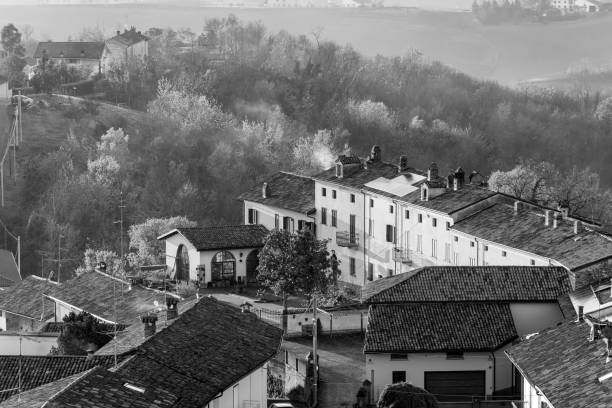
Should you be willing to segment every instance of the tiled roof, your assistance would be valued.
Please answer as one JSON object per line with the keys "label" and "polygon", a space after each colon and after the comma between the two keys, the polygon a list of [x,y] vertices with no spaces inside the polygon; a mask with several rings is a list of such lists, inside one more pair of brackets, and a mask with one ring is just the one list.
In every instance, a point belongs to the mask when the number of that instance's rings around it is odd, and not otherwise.
{"label": "tiled roof", "polygon": [[42,58],[44,55],[49,58],[85,59],[94,59],[99,60],[102,56],[105,45],[103,42],[39,42],[33,56],[36,58]]}
{"label": "tiled roof", "polygon": [[[124,330],[118,333],[116,337],[101,348],[96,351],[96,355],[114,355],[114,353],[121,354],[129,353],[135,351],[138,347],[144,343],[146,339],[143,335],[144,329],[144,323],[138,318]],[[176,319],[167,320],[166,309],[157,313],[158,319],[156,326],[158,332],[166,328],[178,320]],[[180,315],[191,308],[197,303],[198,299],[193,299],[186,301],[180,301],[177,308]]]}
{"label": "tiled roof", "polygon": [[493,351],[517,338],[517,334],[509,304],[505,303],[437,303],[375,304],[370,306],[365,340],[364,353],[396,353],[462,351]]}
{"label": "tiled roof", "polygon": [[314,181],[309,177],[302,176],[283,172],[279,172],[264,180],[267,184],[269,189],[269,193],[266,198],[262,198],[262,182],[248,191],[240,195],[238,199],[264,204],[273,207],[290,210],[305,214],[311,213],[315,208],[315,192]]}
{"label": "tiled roof", "polygon": [[433,266],[421,268],[414,272],[409,272],[378,280],[368,284],[363,290],[363,300],[370,303],[436,302],[459,302],[463,301],[474,302],[539,302],[543,301],[556,302],[558,298],[571,290],[568,273],[563,267],[511,266]]}
{"label": "tiled roof", "polygon": [[54,303],[46,299],[43,300],[43,293],[57,286],[49,282],[45,279],[34,276],[29,276],[11,287],[0,290],[0,310],[2,310],[43,321],[54,315]]}
{"label": "tiled roof", "polygon": [[260,320],[252,313],[243,313],[235,307],[208,297],[202,299],[194,306],[179,316],[174,323],[145,341],[138,349],[137,354],[116,371],[127,378],[142,384],[146,387],[166,390],[178,396],[176,407],[204,406],[216,396],[238,380],[261,366],[278,352],[282,334],[281,330]]}
{"label": "tiled roof", "polygon": [[451,214],[473,204],[492,197],[498,193],[476,185],[467,184],[458,190],[449,189],[442,194],[438,196],[431,198],[427,201],[422,201],[420,190],[411,192],[399,200],[412,204],[432,210],[448,214]]}
{"label": "tiled roof", "polygon": [[189,242],[195,246],[198,251],[247,248],[253,248],[262,247],[269,231],[262,225],[238,225],[234,226],[219,226],[188,228],[178,228],[157,238],[164,239],[178,233],[184,236]]}
{"label": "tiled roof", "polygon": [[365,184],[382,177],[390,179],[398,176],[398,166],[395,164],[383,162],[368,162],[367,168],[363,168],[350,172],[341,178],[336,177],[335,166],[318,174],[313,177],[315,180],[323,182],[329,182],[350,188],[357,189],[361,189]]}
{"label": "tiled roof", "polygon": [[51,297],[110,322],[115,322],[115,298],[116,300],[116,319],[117,323],[129,324],[139,316],[155,309],[154,301],[165,305],[165,294],[136,285],[131,286],[126,282],[120,281],[102,273],[96,272],[88,272],[65,282],[46,293]]}
{"label": "tiled roof", "polygon": [[585,229],[576,236],[573,230],[573,222],[560,220],[557,228],[545,225],[543,213],[537,214],[530,210],[520,210],[516,215],[513,206],[499,203],[491,206],[455,224],[452,229],[493,242],[555,260],[571,270],[612,256],[612,240],[596,232]]}
{"label": "tiled roof", "polygon": [[27,391],[22,392],[21,395],[14,395],[0,404],[0,408],[22,408],[26,407],[31,408],[36,408],[41,407],[52,397],[89,372],[89,370],[87,370],[40,386]]}
{"label": "tiled roof", "polygon": [[120,43],[126,46],[130,46],[139,42],[150,39],[133,28],[129,30],[125,30],[119,34],[109,39],[108,41],[115,41]]}
{"label": "tiled roof", "polygon": [[541,332],[523,341],[506,351],[510,359],[528,379],[531,384],[538,387],[555,408],[574,408],[609,407],[612,394],[612,379],[605,380],[602,384],[598,380],[599,376],[612,372],[611,364],[606,364],[606,346],[602,340],[589,342],[590,325],[585,322],[568,321],[558,326]]}
{"label": "tiled roof", "polygon": [[336,163],[347,164],[361,164],[362,162],[360,158],[358,156],[354,155],[341,155],[337,157],[336,162]]}
{"label": "tiled roof", "polygon": [[[19,372],[21,366],[21,386],[22,390],[28,390],[87,370],[97,366],[109,367],[114,364],[114,360],[113,356],[95,356],[91,360],[84,356],[18,356],[0,355],[0,390],[7,390],[19,387]],[[0,401],[8,398],[17,391],[0,392]]]}
{"label": "tiled roof", "polygon": [[3,282],[2,281],[2,286],[10,286],[22,280],[13,255],[9,250],[0,249],[0,278]]}
{"label": "tiled roof", "polygon": [[[65,324],[64,322],[48,322],[37,332],[42,333],[61,333],[63,328]],[[99,323],[98,329],[104,332],[113,331],[115,328],[115,324],[103,323]],[[117,331],[120,332],[126,329],[127,326],[124,324],[117,324]]]}

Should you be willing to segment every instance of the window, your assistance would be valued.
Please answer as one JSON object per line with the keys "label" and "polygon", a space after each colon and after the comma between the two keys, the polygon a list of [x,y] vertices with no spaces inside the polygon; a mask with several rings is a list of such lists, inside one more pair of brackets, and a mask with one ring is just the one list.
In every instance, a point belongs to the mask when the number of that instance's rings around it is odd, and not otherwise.
{"label": "window", "polygon": [[410,212],[409,210],[405,210],[405,219],[409,219],[410,217]]}
{"label": "window", "polygon": [[368,262],[368,274],[367,278],[370,282],[371,281],[373,280],[374,266],[371,262]]}
{"label": "window", "polygon": [[419,253],[423,253],[422,242],[422,236],[421,234],[417,234],[417,252]]}
{"label": "window", "polygon": [[368,235],[371,237],[375,236],[374,235],[374,220],[370,218],[368,221]]}
{"label": "window", "polygon": [[453,239],[454,237],[454,242],[458,242],[458,236],[454,236]]}
{"label": "window", "polygon": [[336,199],[337,196],[336,191],[337,190],[332,190],[332,199]]}
{"label": "window", "polygon": [[390,242],[394,243],[395,241],[395,227],[391,225],[387,225],[386,228],[386,242]]}
{"label": "window", "polygon": [[394,273],[393,269],[388,269],[388,277],[394,276],[393,275],[393,271]]}
{"label": "window", "polygon": [[333,227],[337,227],[337,210],[332,210],[331,213],[331,226]]}
{"label": "window", "polygon": [[324,188],[321,188],[321,194],[324,198],[326,195],[326,188],[322,187]]}
{"label": "window", "polygon": [[392,215],[394,213],[394,209],[393,205],[390,205],[389,207],[389,211]]}
{"label": "window", "polygon": [[392,383],[406,382],[406,371],[393,371],[392,374]]}
{"label": "window", "polygon": [[471,258],[470,256],[469,261],[470,266],[476,266],[476,259],[472,257]]}
{"label": "window", "polygon": [[355,203],[355,196],[354,194],[350,194],[350,201],[351,203]]}
{"label": "window", "polygon": [[251,224],[257,224],[258,222],[258,211],[255,209],[251,209],[253,208],[249,209],[248,210],[248,223]]}
{"label": "window", "polygon": [[289,357],[288,352],[289,351],[285,350],[285,363],[288,364],[289,364]]}
{"label": "window", "polygon": [[280,219],[279,214],[275,214],[275,229],[278,230],[280,225]]}
{"label": "window", "polygon": [[474,247],[475,245],[474,241],[470,241],[470,247]]}
{"label": "window", "polygon": [[437,259],[437,241],[436,239],[432,239],[431,244],[431,254],[432,258]]}
{"label": "window", "polygon": [[189,281],[189,273],[190,269],[189,262],[189,256],[187,248],[183,245],[179,245],[177,250],[176,261],[176,266],[175,279],[182,281]]}
{"label": "window", "polygon": [[450,230],[450,228],[451,226],[449,221],[447,221],[446,224],[446,230]]}
{"label": "window", "polygon": [[356,276],[356,259],[353,257],[349,257],[349,272],[351,276]]}
{"label": "window", "polygon": [[283,229],[293,233],[294,231],[294,219],[291,217],[283,217]]}
{"label": "window", "polygon": [[445,262],[450,263],[450,259],[451,247],[450,243],[445,243],[445,247],[444,260]]}
{"label": "window", "polygon": [[531,259],[530,262],[531,266],[534,266],[535,264],[535,260]]}
{"label": "window", "polygon": [[437,218],[432,218],[432,227],[437,227]]}
{"label": "window", "polygon": [[488,251],[488,245],[484,245],[484,251]]}
{"label": "window", "polygon": [[423,218],[422,214],[418,214],[418,222],[421,223],[422,223]]}
{"label": "window", "polygon": [[374,206],[374,200],[372,199],[370,199],[370,207],[373,208]]}
{"label": "window", "polygon": [[392,353],[390,356],[390,360],[406,360],[408,359],[408,355],[406,354]]}
{"label": "window", "polygon": [[506,257],[507,256],[507,252],[506,251],[502,251],[502,257]]}
{"label": "window", "polygon": [[212,281],[231,281],[235,280],[236,276],[236,262],[235,258],[231,252],[227,251],[221,251],[213,256],[211,264],[211,273]]}
{"label": "window", "polygon": [[463,352],[461,351],[450,351],[446,353],[446,359],[450,360],[454,360],[463,359]]}
{"label": "window", "polygon": [[327,209],[324,207],[322,207],[321,210],[321,224],[326,225],[327,223]]}
{"label": "window", "polygon": [[459,263],[459,254],[457,252],[453,252],[453,263],[454,265],[458,265]]}

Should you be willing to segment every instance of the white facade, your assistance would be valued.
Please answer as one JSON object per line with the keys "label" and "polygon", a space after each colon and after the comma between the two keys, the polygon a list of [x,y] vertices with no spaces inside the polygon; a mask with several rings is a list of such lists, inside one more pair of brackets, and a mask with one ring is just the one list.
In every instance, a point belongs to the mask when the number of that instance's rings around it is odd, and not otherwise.
{"label": "white facade", "polygon": [[207,408],[267,408],[267,364],[266,364],[252,372],[224,390],[219,396],[208,404]]}
{"label": "white facade", "polygon": [[166,264],[170,273],[171,278],[175,278],[176,268],[176,262],[179,252],[179,248],[185,247],[187,251],[189,259],[189,280],[198,282],[205,285],[213,281],[212,267],[213,259],[218,253],[227,251],[233,255],[234,259],[235,281],[245,281],[247,277],[247,257],[258,250],[258,248],[249,248],[203,251],[198,251],[192,243],[179,232],[173,235],[165,238],[166,254]]}
{"label": "white facade", "polygon": [[7,99],[11,97],[12,96],[12,92],[10,91],[8,86],[8,82],[1,82],[0,80],[0,99]]}
{"label": "white facade", "polygon": [[244,200],[244,218],[245,224],[259,224],[265,226],[268,230],[279,229],[283,229],[287,225],[289,231],[293,232],[297,231],[302,223],[314,223],[316,219],[310,217],[305,214],[290,210],[266,205],[250,201]]}
{"label": "white facade", "polygon": [[52,347],[57,345],[57,339],[60,333],[31,333],[27,332],[23,333],[11,332],[0,332],[0,355],[40,355],[38,356],[48,355]]}
{"label": "white facade", "polygon": [[531,384],[528,380],[523,377],[522,395],[522,399],[523,403],[522,408],[554,408],[554,407],[541,391],[536,387]]}

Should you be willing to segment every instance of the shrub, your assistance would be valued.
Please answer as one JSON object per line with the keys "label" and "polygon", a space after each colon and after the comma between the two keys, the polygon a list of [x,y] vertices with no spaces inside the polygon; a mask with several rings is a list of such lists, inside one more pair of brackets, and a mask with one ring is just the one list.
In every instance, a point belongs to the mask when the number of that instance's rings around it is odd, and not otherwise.
{"label": "shrub", "polygon": [[176,286],[176,290],[179,296],[186,298],[193,296],[197,293],[197,288],[194,282],[178,282]]}

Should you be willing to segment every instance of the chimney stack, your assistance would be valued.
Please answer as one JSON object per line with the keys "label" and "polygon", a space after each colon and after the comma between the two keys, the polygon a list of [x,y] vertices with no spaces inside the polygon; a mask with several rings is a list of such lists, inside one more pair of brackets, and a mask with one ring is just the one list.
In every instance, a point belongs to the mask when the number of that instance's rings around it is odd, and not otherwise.
{"label": "chimney stack", "polygon": [[158,319],[157,315],[151,314],[153,315],[146,315],[141,317],[141,320],[144,326],[144,337],[147,338],[155,334],[156,330],[156,322]]}
{"label": "chimney stack", "polygon": [[465,182],[465,173],[461,167],[459,167],[455,172],[453,178],[453,190],[456,191],[460,189],[464,186]]}
{"label": "chimney stack", "polygon": [[550,210],[545,210],[544,214],[545,222],[545,226],[550,226]]}
{"label": "chimney stack", "polygon": [[561,214],[562,218],[562,219],[566,219],[569,215],[569,205],[565,202],[563,202],[558,205],[558,209]]}
{"label": "chimney stack", "polygon": [[408,162],[408,157],[404,155],[401,155],[399,159],[399,172],[405,172],[407,171],[409,167]]}
{"label": "chimney stack", "polygon": [[374,145],[371,150],[370,157],[370,161],[373,162],[379,162],[382,160],[381,153],[381,149],[378,145]]}
{"label": "chimney stack", "polygon": [[88,360],[92,360],[94,357],[94,353],[97,351],[98,347],[93,343],[89,343],[88,342],[86,351],[87,355],[86,359]]}
{"label": "chimney stack", "polygon": [[270,194],[270,189],[268,185],[268,183],[264,182],[262,188],[262,198],[268,198]]}
{"label": "chimney stack", "polygon": [[521,203],[519,200],[516,200],[514,203],[514,213],[516,214],[520,211]]}
{"label": "chimney stack", "polygon": [[582,232],[582,225],[580,221],[576,220],[574,220],[574,234],[576,235]]}
{"label": "chimney stack", "polygon": [[173,297],[167,297],[166,301],[167,307],[167,320],[171,320],[176,318],[177,316],[178,318],[178,308],[177,310],[178,299],[177,299]]}
{"label": "chimney stack", "polygon": [[434,162],[432,162],[429,167],[427,173],[427,181],[431,181],[436,180],[439,178],[438,169],[438,165]]}
{"label": "chimney stack", "polygon": [[120,29],[119,31],[118,29],[116,32],[117,35],[120,35],[121,33]]}
{"label": "chimney stack", "polygon": [[584,322],[584,306],[580,305],[579,307],[578,305],[578,322]]}
{"label": "chimney stack", "polygon": [[556,229],[558,225],[558,214],[556,211],[553,215],[553,229]]}

